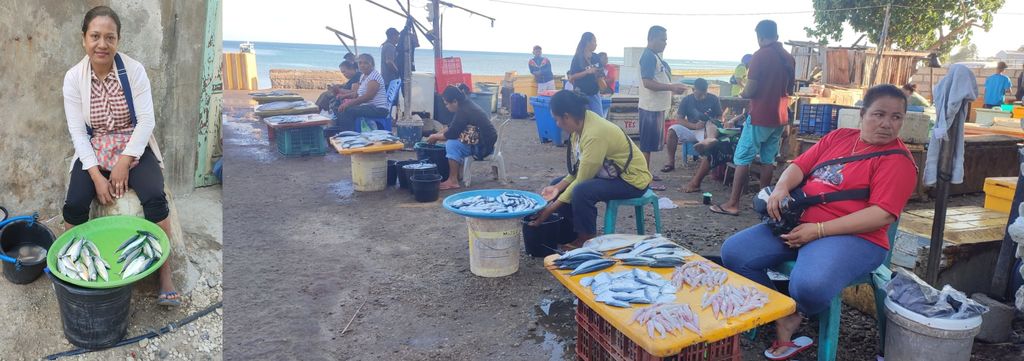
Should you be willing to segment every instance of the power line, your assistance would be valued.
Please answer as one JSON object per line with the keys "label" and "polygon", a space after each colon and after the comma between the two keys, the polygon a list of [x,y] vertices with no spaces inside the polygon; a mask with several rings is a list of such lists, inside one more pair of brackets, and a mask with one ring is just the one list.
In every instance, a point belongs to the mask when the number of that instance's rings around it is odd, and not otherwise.
{"label": "power line", "polygon": [[[566,7],[562,6],[537,4],[503,0],[490,0],[491,2],[530,7],[584,12],[626,15],[643,15],[666,16],[754,16],[777,15],[808,14],[814,13],[814,10],[778,12],[738,13],[676,13],[624,11],[594,9]],[[865,9],[882,8],[882,4],[875,6],[870,6],[834,9],[820,10],[817,12],[831,12],[857,10]]]}

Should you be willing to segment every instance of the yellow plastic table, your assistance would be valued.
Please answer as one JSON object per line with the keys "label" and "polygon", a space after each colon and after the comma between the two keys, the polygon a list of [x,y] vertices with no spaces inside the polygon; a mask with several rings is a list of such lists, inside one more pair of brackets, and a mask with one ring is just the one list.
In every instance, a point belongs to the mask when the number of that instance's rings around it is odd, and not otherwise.
{"label": "yellow plastic table", "polygon": [[[670,280],[675,268],[657,268],[626,266],[619,263],[598,272],[569,276],[570,270],[560,270],[555,268],[553,262],[559,255],[555,254],[544,258],[544,264],[557,280],[569,289],[582,302],[592,309],[624,335],[655,357],[665,357],[678,354],[687,347],[702,342],[715,342],[792,314],[796,309],[795,301],[779,292],[770,289],[719,266],[723,270],[729,274],[726,283],[735,287],[753,286],[768,296],[769,302],[763,307],[733,318],[720,320],[715,318],[711,307],[700,309],[701,298],[707,288],[701,287],[696,289],[684,284],[677,293],[674,303],[689,304],[692,310],[697,313],[702,336],[688,330],[682,331],[681,335],[669,334],[663,340],[657,332],[655,338],[649,337],[647,328],[630,320],[635,312],[651,305],[635,304],[629,308],[614,307],[594,300],[596,296],[588,289],[579,284],[580,279],[603,272],[615,272],[637,268],[660,273],[665,280]],[[711,262],[698,255],[694,255],[686,258],[687,262],[700,260]]]}
{"label": "yellow plastic table", "polygon": [[339,140],[333,137],[329,139],[331,145],[339,154],[344,155],[362,154],[373,153],[386,152],[398,150],[402,150],[404,146],[401,142],[389,144],[376,143],[366,147],[343,149]]}

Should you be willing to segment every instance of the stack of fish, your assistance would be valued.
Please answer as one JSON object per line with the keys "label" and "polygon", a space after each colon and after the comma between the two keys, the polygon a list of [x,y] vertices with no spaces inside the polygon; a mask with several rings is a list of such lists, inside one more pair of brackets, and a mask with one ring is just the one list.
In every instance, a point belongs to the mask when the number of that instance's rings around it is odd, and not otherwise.
{"label": "stack of fish", "polygon": [[611,255],[611,257],[622,261],[624,265],[637,266],[645,266],[657,268],[663,268],[679,266],[685,263],[684,258],[694,254],[675,243],[668,240],[663,237],[656,237],[637,242],[630,247],[623,248]]}
{"label": "stack of fish", "polygon": [[283,90],[276,90],[268,92],[250,92],[249,94],[250,96],[259,97],[276,96],[299,95],[296,93],[291,91]]}
{"label": "stack of fish", "polygon": [[303,100],[297,101],[280,101],[272,102],[264,104],[257,106],[256,111],[259,112],[277,110],[282,110],[300,108],[304,108],[314,106],[313,104],[307,101]]}
{"label": "stack of fish", "polygon": [[374,131],[359,133],[351,131],[347,131],[341,132],[333,136],[341,143],[343,149],[360,148],[366,147],[375,144],[393,144],[401,141],[401,139],[393,135],[389,132],[385,130],[374,130]]}
{"label": "stack of fish", "polygon": [[460,199],[452,202],[451,207],[464,211],[468,211],[484,213],[512,213],[538,209],[541,204],[536,200],[532,198],[518,193],[505,192],[496,197],[476,196]]}
{"label": "stack of fish", "polygon": [[115,252],[121,252],[121,256],[116,261],[125,265],[122,269],[120,278],[124,279],[140,273],[147,269],[162,257],[162,249],[156,236],[149,232],[140,230],[134,235],[119,246]]}
{"label": "stack of fish", "polygon": [[553,261],[557,268],[562,269],[572,269],[571,275],[576,275],[598,271],[612,266],[617,261],[603,258],[603,254],[599,252],[583,248],[580,248],[564,253]]}
{"label": "stack of fish", "polygon": [[57,264],[58,271],[70,278],[76,280],[95,281],[100,278],[107,282],[109,276],[107,270],[111,268],[101,256],[99,250],[93,242],[85,238],[74,236],[71,240],[62,247],[58,253]]}
{"label": "stack of fish", "polygon": [[763,307],[768,301],[768,296],[754,287],[749,286],[737,287],[730,285],[725,285],[720,288],[718,292],[710,295],[706,291],[702,297],[701,306],[703,310],[711,306],[716,319],[726,319],[738,316],[755,309]]}
{"label": "stack of fish", "polygon": [[[699,335],[702,335],[699,325],[698,315],[692,310],[688,304],[661,304],[637,310],[634,314],[632,321],[645,325],[651,338],[655,338],[655,331],[657,331],[662,339],[666,337],[669,333],[680,335],[684,328],[690,330]],[[673,332],[677,330],[681,332]]]}
{"label": "stack of fish", "polygon": [[675,293],[679,290],[655,272],[636,269],[611,273],[603,272],[591,277],[585,277],[580,280],[580,284],[584,287],[589,287],[595,295],[595,300],[613,306],[627,308],[634,304],[670,303],[676,300]]}
{"label": "stack of fish", "polygon": [[672,282],[676,287],[680,287],[684,284],[694,288],[705,286],[709,289],[713,289],[724,284],[727,278],[728,273],[718,267],[714,266],[709,261],[693,261],[682,266],[676,267],[672,277]]}

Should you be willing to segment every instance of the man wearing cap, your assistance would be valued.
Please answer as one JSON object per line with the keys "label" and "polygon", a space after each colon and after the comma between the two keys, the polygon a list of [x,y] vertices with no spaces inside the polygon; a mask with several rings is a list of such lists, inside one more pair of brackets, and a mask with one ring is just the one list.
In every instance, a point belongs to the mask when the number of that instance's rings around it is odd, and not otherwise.
{"label": "man wearing cap", "polygon": [[400,35],[397,29],[393,28],[386,29],[386,31],[387,40],[381,45],[381,70],[380,68],[381,74],[384,79],[385,86],[395,79],[400,77],[397,64],[397,47]]}

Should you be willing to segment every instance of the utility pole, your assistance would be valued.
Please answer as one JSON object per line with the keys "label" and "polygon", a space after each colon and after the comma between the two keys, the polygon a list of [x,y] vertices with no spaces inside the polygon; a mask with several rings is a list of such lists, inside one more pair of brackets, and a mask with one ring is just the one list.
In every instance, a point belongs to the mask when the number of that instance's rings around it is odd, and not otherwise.
{"label": "utility pole", "polygon": [[430,5],[432,17],[430,20],[432,24],[432,31],[435,37],[434,46],[434,56],[435,60],[443,58],[442,45],[442,39],[440,35],[440,0],[432,0]]}
{"label": "utility pole", "polygon": [[877,78],[876,79],[877,72],[885,46],[890,20],[891,3],[886,5],[885,12],[885,16],[879,42],[877,44],[875,61],[872,69],[870,82],[868,83],[872,86],[876,84]]}
{"label": "utility pole", "polygon": [[359,55],[358,45],[356,39],[356,35],[354,23],[354,18],[351,4],[349,4],[349,6],[350,20],[353,45],[355,52],[354,54],[357,56]]}
{"label": "utility pole", "polygon": [[[412,59],[411,55],[412,51],[412,40],[415,30],[410,26],[409,30],[406,34],[403,54],[404,60],[404,65],[402,77],[402,92],[404,99],[404,104],[402,108],[402,121],[411,121],[411,100],[412,78]],[[407,0],[406,9],[411,9],[411,0]],[[412,19],[411,15],[406,15],[407,19],[407,25]]]}

